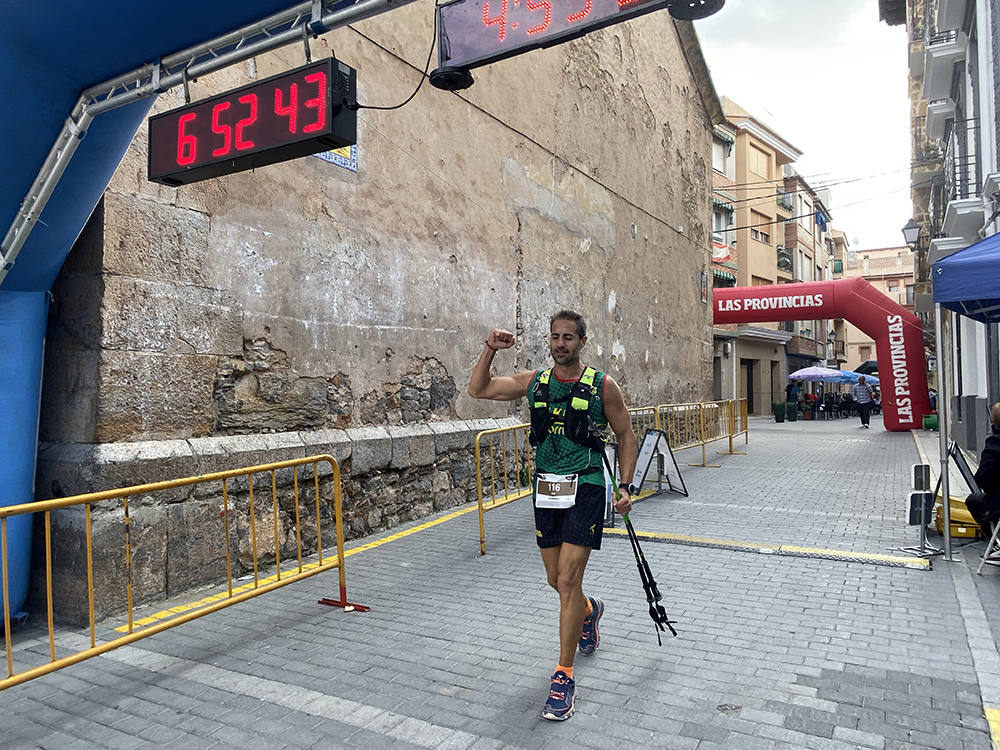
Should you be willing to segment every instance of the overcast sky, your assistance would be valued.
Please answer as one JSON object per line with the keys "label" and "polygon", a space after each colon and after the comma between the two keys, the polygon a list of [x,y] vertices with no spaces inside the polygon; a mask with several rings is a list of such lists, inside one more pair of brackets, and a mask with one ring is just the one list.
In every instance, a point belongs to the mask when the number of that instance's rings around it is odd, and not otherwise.
{"label": "overcast sky", "polygon": [[719,14],[694,23],[719,95],[728,97],[775,130],[805,155],[793,166],[815,188],[830,185],[833,226],[846,233],[853,250],[902,245],[901,229],[913,213],[909,195],[910,127],[907,81],[907,46],[905,26],[890,27],[878,20],[878,0],[728,0]]}

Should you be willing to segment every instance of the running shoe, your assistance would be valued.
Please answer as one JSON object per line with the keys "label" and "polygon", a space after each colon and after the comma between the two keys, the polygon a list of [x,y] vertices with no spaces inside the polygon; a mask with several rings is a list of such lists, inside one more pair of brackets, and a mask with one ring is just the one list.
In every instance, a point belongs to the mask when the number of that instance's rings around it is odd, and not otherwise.
{"label": "running shoe", "polygon": [[604,605],[602,601],[594,597],[588,597],[592,606],[592,610],[590,615],[586,617],[583,623],[582,633],[578,643],[580,654],[587,656],[592,655],[598,646],[600,638],[598,629],[599,621],[604,611]]}
{"label": "running shoe", "polygon": [[575,681],[567,675],[560,669],[553,674],[550,689],[550,693],[542,712],[542,718],[554,721],[563,721],[571,717],[575,710]]}

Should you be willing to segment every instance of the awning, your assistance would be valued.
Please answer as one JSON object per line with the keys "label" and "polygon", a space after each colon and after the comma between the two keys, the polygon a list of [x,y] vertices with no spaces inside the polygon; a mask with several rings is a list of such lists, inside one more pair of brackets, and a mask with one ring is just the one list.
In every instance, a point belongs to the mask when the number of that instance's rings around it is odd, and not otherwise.
{"label": "awning", "polygon": [[722,199],[713,196],[712,202],[714,207],[721,208],[728,211],[732,212],[734,208],[733,204]]}
{"label": "awning", "polygon": [[723,280],[730,281],[735,283],[737,277],[733,273],[719,269],[715,268],[712,269],[714,277]]}
{"label": "awning", "polygon": [[958,313],[984,323],[1000,321],[1000,234],[995,234],[933,263],[931,275],[934,301]]}

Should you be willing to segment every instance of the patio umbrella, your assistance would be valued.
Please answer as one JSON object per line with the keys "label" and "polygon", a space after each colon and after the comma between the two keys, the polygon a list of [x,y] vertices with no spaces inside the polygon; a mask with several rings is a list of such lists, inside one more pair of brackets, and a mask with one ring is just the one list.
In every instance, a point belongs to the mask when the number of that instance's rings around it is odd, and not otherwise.
{"label": "patio umbrella", "polygon": [[877,376],[870,374],[865,374],[855,371],[849,371],[837,370],[837,372],[842,373],[847,379],[843,381],[836,381],[853,384],[858,382],[860,377],[864,375],[867,383],[871,385],[879,385],[879,379]]}
{"label": "patio umbrella", "polygon": [[846,383],[857,382],[851,380],[849,375],[838,370],[816,366],[811,366],[795,371],[787,376],[787,380],[803,380],[819,382],[836,383]]}

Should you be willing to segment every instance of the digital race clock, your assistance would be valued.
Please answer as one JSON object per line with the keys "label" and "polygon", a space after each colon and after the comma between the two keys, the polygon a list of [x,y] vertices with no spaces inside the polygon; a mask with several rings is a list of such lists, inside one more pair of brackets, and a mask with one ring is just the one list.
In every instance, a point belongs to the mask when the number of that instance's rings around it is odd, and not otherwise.
{"label": "digital race clock", "polygon": [[667,7],[675,17],[688,20],[704,17],[718,11],[724,4],[724,0],[452,0],[437,7],[439,67],[430,81],[441,88],[461,88],[472,83],[469,69],[503,59],[531,49],[556,45],[594,30]]}
{"label": "digital race clock", "polygon": [[267,165],[356,143],[357,115],[352,105],[356,103],[356,71],[342,62],[330,58],[149,118],[149,180],[175,186]]}

